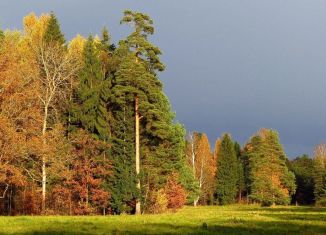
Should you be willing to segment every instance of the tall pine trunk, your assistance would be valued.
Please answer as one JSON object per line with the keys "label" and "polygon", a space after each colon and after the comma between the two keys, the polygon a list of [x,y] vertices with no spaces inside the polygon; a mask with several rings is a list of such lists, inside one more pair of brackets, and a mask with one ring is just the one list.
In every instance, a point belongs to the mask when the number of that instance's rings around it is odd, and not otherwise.
{"label": "tall pine trunk", "polygon": [[[139,136],[139,122],[140,118],[139,115],[139,109],[138,111],[139,105],[139,100],[138,96],[135,96],[135,148],[136,162],[136,166],[137,188],[139,191],[140,193],[140,181],[139,177],[140,169],[140,155]],[[136,199],[136,207],[135,214],[141,214],[141,206],[140,199],[138,196]]]}

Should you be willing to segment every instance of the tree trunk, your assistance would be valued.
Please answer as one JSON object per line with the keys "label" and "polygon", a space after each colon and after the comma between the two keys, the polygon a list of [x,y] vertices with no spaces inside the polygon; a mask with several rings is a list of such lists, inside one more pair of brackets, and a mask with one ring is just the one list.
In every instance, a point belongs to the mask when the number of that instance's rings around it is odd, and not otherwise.
{"label": "tree trunk", "polygon": [[[139,119],[140,119],[139,115],[138,104],[139,100],[137,96],[135,96],[135,146],[136,164],[136,170],[137,184],[137,188],[139,191],[140,193],[140,181],[139,177],[140,169],[140,158],[139,139]],[[140,198],[137,198],[136,201],[136,207],[135,214],[141,214],[141,209]]]}
{"label": "tree trunk", "polygon": [[192,132],[191,136],[192,134],[191,141],[191,148],[192,154],[191,152],[192,156],[192,165],[194,178],[196,178],[196,174],[195,163],[195,157],[194,142],[195,141],[194,138],[195,140],[194,135]]}
{"label": "tree trunk", "polygon": [[242,194],[241,189],[239,192],[238,203],[241,203],[242,199]]}
{"label": "tree trunk", "polygon": [[45,160],[43,156],[42,159],[42,214],[46,213],[45,212],[46,206],[46,179],[47,179],[46,174],[46,169]]}
{"label": "tree trunk", "polygon": [[[203,157],[201,160],[200,176],[199,183],[199,188],[201,192],[203,181]],[[195,199],[194,200],[194,207],[196,207],[198,203],[200,196],[200,195]]]}
{"label": "tree trunk", "polygon": [[9,202],[9,214],[11,217],[12,213],[12,186],[10,186]]}
{"label": "tree trunk", "polygon": [[194,207],[196,207],[199,200],[199,195],[194,201]]}
{"label": "tree trunk", "polygon": [[87,213],[88,213],[88,209],[89,199],[89,189],[87,184],[86,187],[86,192],[85,205]]}
{"label": "tree trunk", "polygon": [[70,191],[69,194],[69,215],[72,215],[72,196]]}
{"label": "tree trunk", "polygon": [[[46,209],[46,182],[47,178],[46,169],[46,162],[45,153],[42,153],[42,214],[44,214]],[[46,136],[45,138],[47,126],[48,109],[48,105],[45,105],[44,109],[43,126],[42,130],[43,144],[43,149],[45,148],[46,140]]]}

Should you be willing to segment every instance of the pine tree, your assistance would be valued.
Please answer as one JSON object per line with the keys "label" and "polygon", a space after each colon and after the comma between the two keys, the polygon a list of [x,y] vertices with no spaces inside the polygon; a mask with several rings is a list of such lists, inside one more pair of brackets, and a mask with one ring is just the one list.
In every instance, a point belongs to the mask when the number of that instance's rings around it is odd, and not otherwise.
{"label": "pine tree", "polygon": [[112,143],[111,154],[114,167],[114,173],[111,184],[112,197],[111,205],[115,213],[130,212],[133,210],[132,206],[132,201],[137,197],[139,193],[136,188],[136,178],[134,152],[135,137],[134,134],[135,127],[134,120],[134,101],[133,86],[138,83],[132,79],[137,75],[141,76],[143,72],[140,67],[141,65],[134,62],[134,58],[130,58],[129,60],[124,60],[120,65],[112,81],[112,92],[110,102],[110,108],[113,117],[112,128]]}
{"label": "pine tree", "polygon": [[[120,23],[132,23],[135,30],[132,34],[127,37],[126,43],[130,51],[132,52],[135,62],[143,64],[146,70],[149,70],[151,74],[155,76],[155,70],[164,71],[164,65],[160,61],[158,55],[162,54],[159,49],[151,44],[147,39],[147,36],[154,33],[153,22],[150,17],[142,13],[134,12],[128,10],[124,12],[124,16]],[[142,105],[146,108],[149,106],[143,101],[139,104],[140,95],[134,92],[135,118],[135,152],[136,174],[139,178],[140,170],[140,128],[139,124],[140,120],[140,106]],[[140,214],[140,199],[136,197],[136,214]],[[140,191],[140,179],[137,179],[137,187]],[[156,81],[158,86],[160,86],[160,82]]]}
{"label": "pine tree", "polygon": [[142,209],[146,209],[146,199],[141,196],[152,192],[159,187],[163,188],[169,174],[175,171],[181,170],[184,159],[184,129],[179,125],[173,123],[174,116],[167,98],[162,91],[162,84],[158,78],[157,72],[165,69],[159,58],[160,50],[149,42],[147,37],[154,32],[152,20],[145,14],[130,11],[126,11],[121,23],[131,23],[134,27],[134,31],[124,40],[120,41],[119,46],[114,52],[115,56],[119,58],[120,62],[112,78],[112,93],[109,108],[113,118],[112,133],[112,155],[113,161],[116,166],[112,188],[115,191],[112,196],[113,208],[118,213],[131,205],[136,201],[136,213],[140,213],[140,203],[142,199],[145,203]]}
{"label": "pine tree", "polygon": [[237,159],[235,150],[234,145],[229,134],[225,134],[222,139],[217,161],[216,188],[216,192],[217,202],[222,205],[227,204],[233,203],[236,196],[237,190],[237,181],[238,177],[237,168]]}

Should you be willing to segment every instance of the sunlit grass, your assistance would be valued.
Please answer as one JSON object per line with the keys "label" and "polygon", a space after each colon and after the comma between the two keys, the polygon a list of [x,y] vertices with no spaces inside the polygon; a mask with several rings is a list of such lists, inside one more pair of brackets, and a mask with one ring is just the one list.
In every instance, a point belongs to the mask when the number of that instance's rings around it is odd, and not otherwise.
{"label": "sunlit grass", "polygon": [[237,235],[246,234],[262,234],[273,235],[292,234],[317,235],[326,234],[326,209],[319,209],[311,207],[286,207],[264,208],[256,206],[245,206],[234,205],[219,207],[220,206],[200,207],[187,207],[174,214],[170,213],[158,215],[147,215],[135,216],[131,215],[111,216],[101,217],[103,216],[45,216],[47,217],[35,216],[0,217],[0,234],[109,234],[233,234]]}

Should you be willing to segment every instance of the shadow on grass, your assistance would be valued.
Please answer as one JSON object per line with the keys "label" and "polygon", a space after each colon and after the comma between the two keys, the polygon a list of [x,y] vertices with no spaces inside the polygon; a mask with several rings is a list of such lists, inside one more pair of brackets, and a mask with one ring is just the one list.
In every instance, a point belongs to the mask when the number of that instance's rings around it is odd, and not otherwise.
{"label": "shadow on grass", "polygon": [[240,211],[261,211],[278,212],[295,212],[306,213],[317,212],[322,213],[326,213],[326,208],[310,207],[303,206],[297,207],[293,207],[293,206],[291,207],[279,207],[281,208],[275,207],[262,207],[256,208],[244,207],[237,209]]}
{"label": "shadow on grass", "polygon": [[[326,214],[279,214],[267,213],[262,215],[265,216],[280,220],[285,221],[297,220],[310,221],[319,221],[326,224]],[[325,233],[326,235],[326,230]]]}
{"label": "shadow on grass", "polygon": [[[167,223],[156,223],[136,226],[131,228],[121,226],[118,230],[114,230],[107,228],[104,230],[96,227],[92,227],[81,229],[82,224],[76,225],[76,230],[71,227],[68,229],[60,228],[56,231],[52,229],[52,230],[37,231],[21,233],[15,233],[13,234],[36,235],[65,235],[88,234],[107,234],[118,235],[127,234],[131,235],[146,234],[170,234],[209,235],[217,234],[230,235],[298,235],[302,234],[307,235],[321,235],[326,233],[326,225],[308,224],[297,223],[294,221],[273,221],[267,222],[251,220],[249,221],[239,220],[241,221],[235,221],[225,225],[213,224],[194,226],[189,226],[175,225]],[[0,235],[5,235],[5,233],[0,233]]]}

